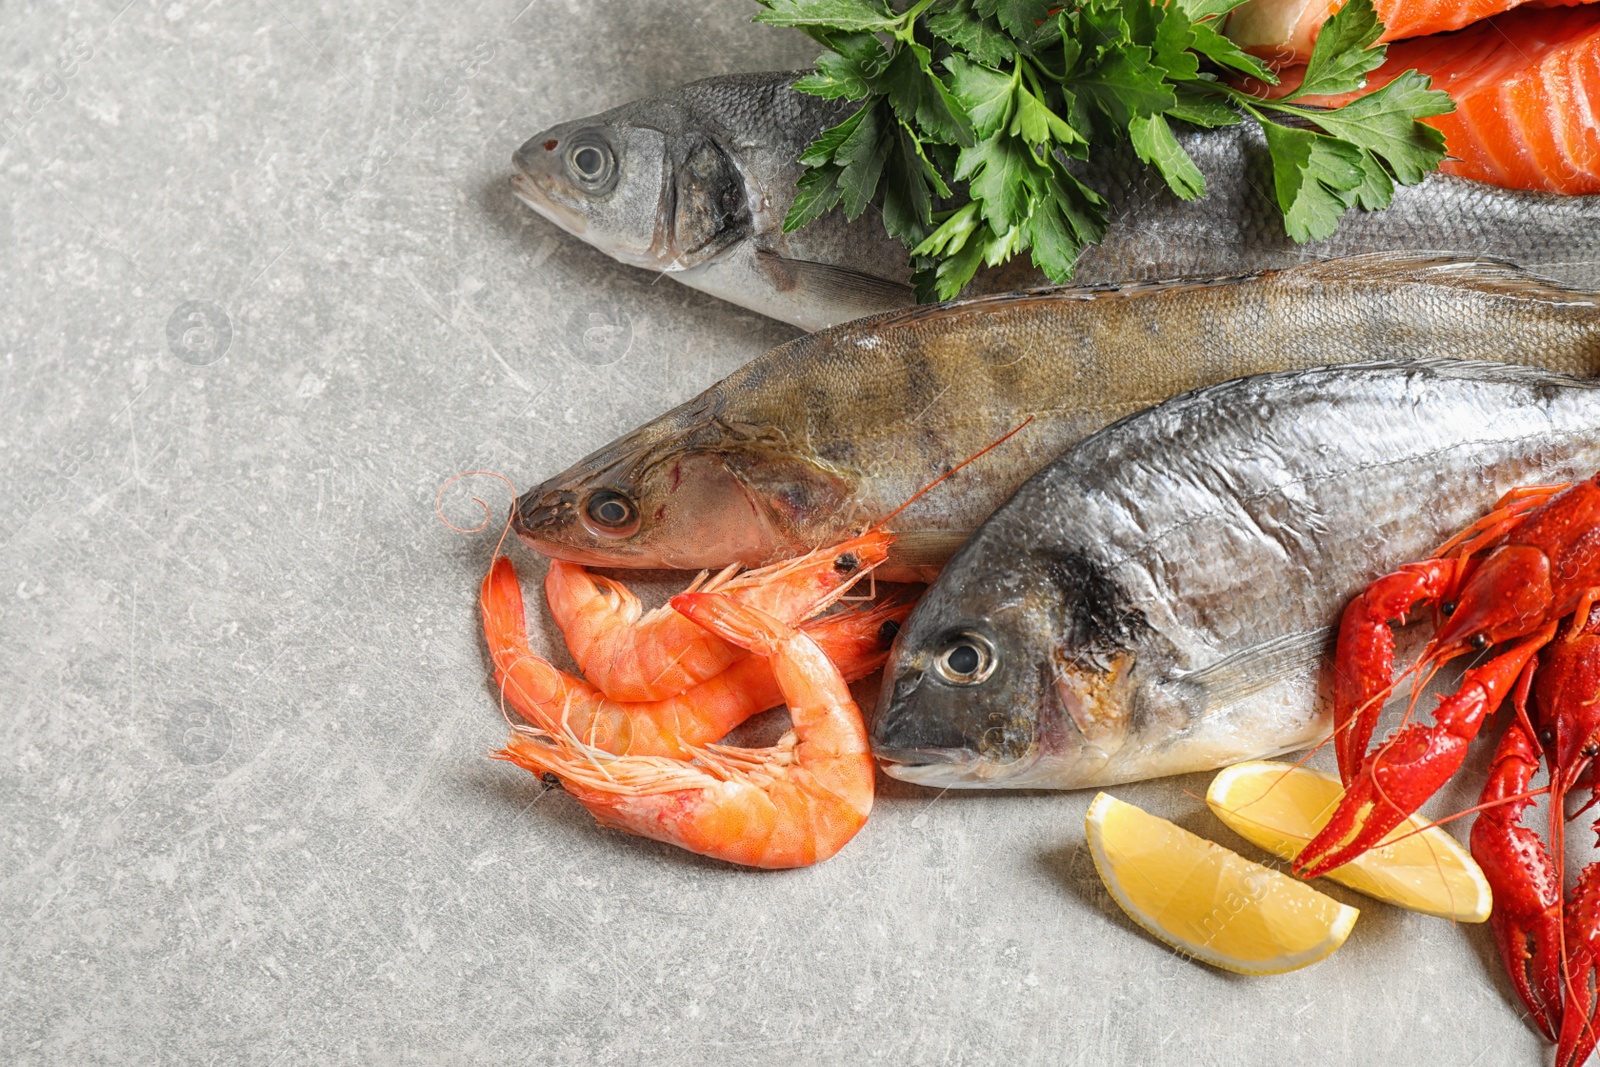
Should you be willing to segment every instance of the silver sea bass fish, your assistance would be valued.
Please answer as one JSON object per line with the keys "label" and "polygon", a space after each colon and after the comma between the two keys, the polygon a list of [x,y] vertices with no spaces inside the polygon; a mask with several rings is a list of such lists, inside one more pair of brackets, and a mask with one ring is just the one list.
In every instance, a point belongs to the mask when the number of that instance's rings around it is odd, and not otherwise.
{"label": "silver sea bass fish", "polygon": [[1426,555],[1514,486],[1582,479],[1600,470],[1600,384],[1528,368],[1471,362],[1431,361],[1356,365],[1257,376],[1195,391],[1125,419],[1076,445],[1024,484],[954,557],[903,627],[891,652],[871,739],[890,776],[938,787],[1090,787],[1206,769],[1301,748],[1328,734],[1327,654],[1342,608],[1370,579]]}
{"label": "silver sea bass fish", "polygon": [[[875,209],[848,223],[837,210],[789,235],[781,231],[802,169],[797,157],[818,133],[841,120],[852,106],[795,92],[788,87],[801,71],[718,76],[547,129],[527,141],[515,154],[514,191],[521,201],[575,236],[624,263],[666,273],[687,285],[810,331],[913,302],[905,248],[887,235]],[[1111,226],[1104,242],[1081,257],[1074,281],[1085,284],[1234,274],[1338,256],[1384,251],[1496,256],[1573,287],[1600,289],[1600,196],[1575,197],[1517,191],[1435,173],[1418,186],[1398,188],[1390,207],[1380,212],[1352,211],[1330,239],[1298,246],[1287,237],[1276,200],[1268,152],[1259,126],[1249,124],[1210,131],[1190,129],[1178,136],[1207,178],[1208,195],[1195,202],[1182,201],[1125,146],[1100,148],[1077,167],[1079,176],[1108,199]],[[1035,287],[1047,281],[1021,258],[977,276],[966,295]]]}

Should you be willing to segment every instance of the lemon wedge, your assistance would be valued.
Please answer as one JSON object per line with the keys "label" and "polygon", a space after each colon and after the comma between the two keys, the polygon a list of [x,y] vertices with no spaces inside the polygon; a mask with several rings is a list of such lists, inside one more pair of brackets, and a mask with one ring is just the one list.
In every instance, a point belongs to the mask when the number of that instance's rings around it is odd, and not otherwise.
{"label": "lemon wedge", "polygon": [[1160,940],[1207,963],[1236,972],[1253,975],[1283,973],[1321,961],[1345,942],[1359,913],[1299,881],[1258,864],[1103,792],[1090,805],[1086,820],[1087,842],[1102,881],[1129,917]]}
{"label": "lemon wedge", "polygon": [[[1491,909],[1492,892],[1478,864],[1457,840],[1436,826],[1417,832],[1426,822],[1414,816],[1391,832],[1377,848],[1325,875],[1349,888],[1400,907],[1471,924],[1486,921]],[[1241,836],[1277,856],[1291,861],[1331,816],[1344,791],[1336,776],[1282,762],[1252,761],[1227,768],[1217,775],[1207,793],[1207,803],[1219,818]]]}

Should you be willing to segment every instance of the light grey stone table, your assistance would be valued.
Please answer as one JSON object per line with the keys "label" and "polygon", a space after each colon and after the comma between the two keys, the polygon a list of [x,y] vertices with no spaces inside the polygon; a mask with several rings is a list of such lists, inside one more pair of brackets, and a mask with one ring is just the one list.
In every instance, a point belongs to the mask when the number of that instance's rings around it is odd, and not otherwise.
{"label": "light grey stone table", "polygon": [[[1485,930],[1402,913],[1332,889],[1364,911],[1350,943],[1325,963],[1282,978],[1242,979],[1183,960],[1141,932],[1108,901],[1082,845],[1087,794],[937,794],[885,782],[871,823],[834,861],[784,874],[740,870],[598,828],[570,798],[486,754],[504,737],[479,634],[474,595],[495,540],[451,532],[434,513],[435,492],[456,471],[496,469],[523,487],[703,388],[791,331],[607,259],[521,210],[507,191],[510,152],[539,127],[709,74],[802,65],[814,50],[800,35],[753,25],[741,0],[493,0],[472,4],[282,0],[11,0],[0,12],[0,1063],[20,1065],[390,1063],[1538,1064],[1545,1047],[1518,1012]],[[1258,857],[1205,812],[1201,776],[1119,789],[1120,795]],[[444,496],[446,514],[470,526],[476,493],[502,514],[505,487],[471,477]],[[519,549],[535,607],[539,562]]]}

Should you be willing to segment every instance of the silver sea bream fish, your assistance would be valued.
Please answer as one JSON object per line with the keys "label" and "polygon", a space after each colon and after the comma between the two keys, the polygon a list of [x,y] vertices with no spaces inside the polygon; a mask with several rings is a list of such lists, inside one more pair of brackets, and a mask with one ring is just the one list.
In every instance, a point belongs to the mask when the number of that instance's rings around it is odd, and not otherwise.
{"label": "silver sea bream fish", "polygon": [[[514,194],[527,206],[618,261],[660,272],[720,298],[811,330],[913,302],[906,249],[887,234],[875,209],[848,223],[838,210],[788,235],[781,229],[802,172],[798,157],[816,135],[846,116],[853,105],[797,93],[789,87],[800,71],[714,77],[545,129],[515,152]],[[1259,126],[1250,123],[1218,130],[1183,129],[1177,136],[1207,178],[1207,196],[1183,202],[1125,146],[1100,147],[1075,167],[1083,180],[1106,197],[1111,225],[1105,241],[1083,253],[1074,281],[1084,284],[1234,274],[1368,252],[1428,252],[1505,258],[1565,285],[1600,290],[1600,196],[1575,197],[1510,190],[1436,173],[1417,186],[1399,188],[1389,209],[1349,212],[1332,238],[1299,246],[1287,237],[1276,200],[1268,152]],[[967,296],[1047,284],[1022,257],[1000,268],[979,273]]]}
{"label": "silver sea bream fish", "polygon": [[1516,486],[1586,478],[1600,470],[1600,384],[1533,369],[1472,361],[1352,365],[1256,376],[1189,393],[1118,422],[1070,449],[1023,485],[952,559],[901,630],[890,657],[871,735],[875,753],[893,777],[937,787],[1090,787],[1206,769],[1301,748],[1328,734],[1327,653],[1343,606],[1371,579],[1429,553]]}

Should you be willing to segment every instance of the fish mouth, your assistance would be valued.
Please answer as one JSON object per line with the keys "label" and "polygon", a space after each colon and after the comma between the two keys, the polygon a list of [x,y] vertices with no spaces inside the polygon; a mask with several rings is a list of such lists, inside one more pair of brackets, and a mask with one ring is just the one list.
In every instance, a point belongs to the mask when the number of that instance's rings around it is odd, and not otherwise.
{"label": "fish mouth", "polygon": [[576,518],[577,494],[571,491],[547,490],[542,486],[537,486],[520,496],[513,502],[511,516],[512,529],[520,538],[540,537],[546,530],[567,528]]}
{"label": "fish mouth", "polygon": [[534,171],[522,170],[510,178],[513,194],[518,201],[542,217],[575,236],[582,236],[587,230],[587,221],[581,214],[562,204],[552,193],[548,186],[548,177]]}
{"label": "fish mouth", "polygon": [[901,780],[922,784],[937,784],[953,772],[959,773],[978,758],[973,752],[959,749],[902,749],[874,747],[873,755],[886,774]]}
{"label": "fish mouth", "polygon": [[936,788],[1002,788],[1017,784],[1012,781],[1035,763],[1034,753],[1019,761],[997,762],[965,749],[932,749],[900,750],[875,747],[874,755],[884,773],[890,777],[913,784]]}

